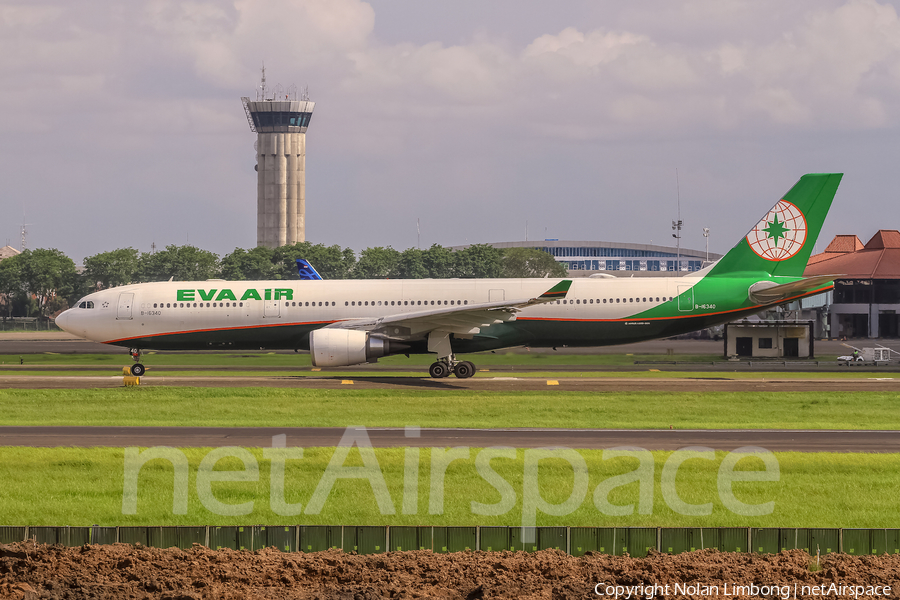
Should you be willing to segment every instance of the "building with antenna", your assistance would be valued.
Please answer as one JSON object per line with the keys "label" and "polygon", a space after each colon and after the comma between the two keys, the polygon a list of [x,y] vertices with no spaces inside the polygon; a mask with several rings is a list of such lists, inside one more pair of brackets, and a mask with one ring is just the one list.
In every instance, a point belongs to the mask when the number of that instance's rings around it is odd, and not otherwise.
{"label": "building with antenna", "polygon": [[257,188],[257,245],[273,248],[305,241],[305,138],[315,103],[309,100],[307,91],[299,95],[295,84],[285,89],[279,84],[272,90],[267,88],[264,66],[255,102],[248,97],[241,98],[251,131],[257,133],[256,151]]}

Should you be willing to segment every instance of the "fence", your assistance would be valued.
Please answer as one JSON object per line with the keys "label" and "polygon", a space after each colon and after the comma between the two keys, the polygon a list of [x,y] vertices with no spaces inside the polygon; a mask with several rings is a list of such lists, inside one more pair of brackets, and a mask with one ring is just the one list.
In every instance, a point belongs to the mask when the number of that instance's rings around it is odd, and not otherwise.
{"label": "fence", "polygon": [[536,551],[546,549],[558,549],[577,557],[592,552],[614,555],[646,556],[652,548],[671,554],[709,548],[732,552],[776,553],[782,550],[801,549],[811,554],[841,552],[853,555],[884,554],[900,554],[900,529],[770,528],[532,527],[376,526],[181,526],[59,527],[50,526],[0,527],[0,544],[33,539],[39,543],[67,545],[126,543],[161,548],[177,547],[185,549],[198,544],[214,549],[254,550],[271,547],[287,552],[313,552],[331,549],[368,554],[390,551],[427,550],[442,553],[470,550],[500,551],[505,550]]}

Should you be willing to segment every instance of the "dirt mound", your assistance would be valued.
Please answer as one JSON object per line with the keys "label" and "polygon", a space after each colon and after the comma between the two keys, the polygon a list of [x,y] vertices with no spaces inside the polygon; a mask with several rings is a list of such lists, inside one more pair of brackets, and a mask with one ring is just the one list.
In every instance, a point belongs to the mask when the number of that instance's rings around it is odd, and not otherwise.
{"label": "dirt mound", "polygon": [[[814,570],[816,560],[800,550],[771,555],[737,554],[706,550],[674,555],[655,553],[645,558],[615,557],[593,553],[578,559],[558,551],[524,552],[464,552],[438,555],[428,551],[396,552],[374,555],[356,555],[335,551],[312,553],[283,553],[274,549],[255,551],[211,550],[197,545],[189,550],[136,547],[122,544],[71,548],[23,543],[0,545],[0,597],[17,599],[50,598],[131,599],[313,599],[438,598],[475,600],[483,598],[598,598],[594,586],[614,599],[614,586],[631,586],[631,598],[747,597],[795,598],[810,597],[851,598],[854,592],[836,587],[829,593],[803,593],[803,586],[892,586],[890,592],[872,587],[857,597],[897,597],[900,589],[900,555],[854,557],[845,555],[823,556],[819,570]],[[752,586],[790,586],[776,590],[753,590]],[[669,589],[633,589],[656,584]],[[624,600],[628,590],[623,589],[619,600]]]}

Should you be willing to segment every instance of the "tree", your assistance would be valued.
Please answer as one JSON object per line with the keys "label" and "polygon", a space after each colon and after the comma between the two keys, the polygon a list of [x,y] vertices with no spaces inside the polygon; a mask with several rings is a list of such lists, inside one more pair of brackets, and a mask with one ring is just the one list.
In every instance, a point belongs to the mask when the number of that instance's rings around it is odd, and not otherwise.
{"label": "tree", "polygon": [[188,245],[182,246],[168,245],[166,249],[155,253],[142,253],[140,259],[140,276],[143,281],[165,281],[171,278],[178,281],[194,281],[215,278],[218,274],[218,259],[217,254]]}
{"label": "tree", "polygon": [[139,254],[137,250],[129,247],[101,253],[85,258],[83,276],[87,284],[87,291],[94,291],[133,283],[137,280],[139,268]]}
{"label": "tree", "polygon": [[545,277],[566,277],[568,273],[566,267],[547,252],[534,248],[508,248],[503,250],[501,262],[501,277],[516,278]]}
{"label": "tree", "polygon": [[445,279],[454,277],[456,259],[455,261],[454,253],[450,249],[433,243],[432,247],[422,253],[423,263],[429,274],[428,277],[436,279]]}
{"label": "tree", "polygon": [[363,250],[350,276],[355,279],[380,279],[392,277],[397,267],[400,256],[399,252],[390,247],[376,247]]}
{"label": "tree", "polygon": [[424,262],[424,252],[415,248],[410,248],[400,254],[395,270],[394,277],[402,279],[417,279],[428,278],[430,274]]}
{"label": "tree", "polygon": [[22,262],[19,257],[22,255],[17,255],[0,261],[0,296],[4,300],[7,316],[11,318],[13,311],[13,306],[16,301],[24,298],[24,285],[22,277]]}
{"label": "tree", "polygon": [[21,274],[25,289],[35,299],[39,316],[44,317],[54,310],[63,307],[69,307],[66,297],[73,292],[77,275],[74,262],[57,249],[26,250],[16,257],[21,260]]}
{"label": "tree", "polygon": [[274,250],[267,247],[259,246],[246,251],[237,247],[232,253],[225,256],[221,259],[221,276],[228,280],[267,280],[276,278],[276,267],[273,262]]}
{"label": "tree", "polygon": [[500,276],[502,254],[500,250],[488,244],[474,244],[463,250],[456,252],[456,265],[455,271],[458,278],[496,278]]}
{"label": "tree", "polygon": [[347,279],[356,261],[354,251],[349,248],[341,249],[339,245],[325,246],[321,244],[313,244],[309,242],[302,242],[284,246],[275,249],[273,259],[275,266],[276,277],[283,279],[299,279],[296,263],[296,259],[301,258],[308,261],[324,279]]}

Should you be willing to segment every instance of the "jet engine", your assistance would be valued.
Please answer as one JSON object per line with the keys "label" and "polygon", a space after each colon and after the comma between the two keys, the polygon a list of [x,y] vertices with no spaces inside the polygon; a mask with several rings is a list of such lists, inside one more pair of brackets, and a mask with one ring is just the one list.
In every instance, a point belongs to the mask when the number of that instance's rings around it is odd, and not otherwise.
{"label": "jet engine", "polygon": [[315,330],[310,333],[310,350],[313,366],[322,367],[346,366],[377,361],[378,358],[394,353],[398,353],[407,348],[407,345],[379,338],[373,337],[367,332],[347,329],[332,329],[324,328]]}

